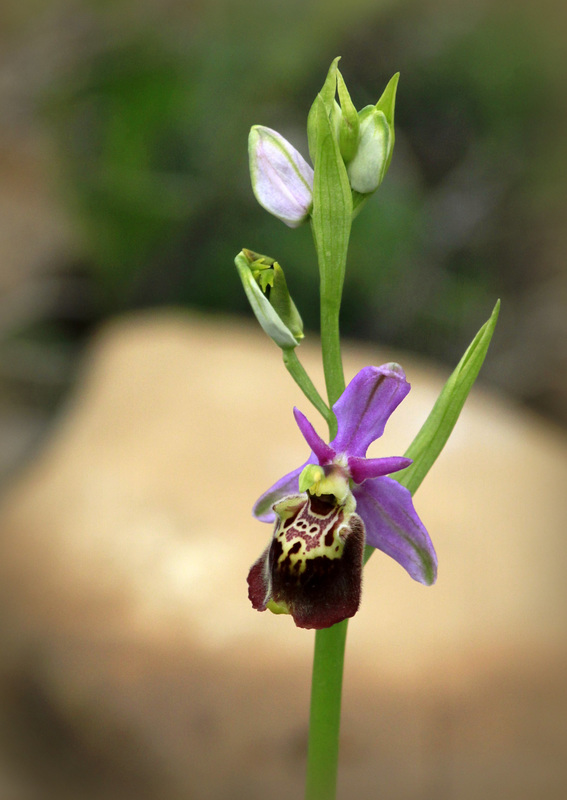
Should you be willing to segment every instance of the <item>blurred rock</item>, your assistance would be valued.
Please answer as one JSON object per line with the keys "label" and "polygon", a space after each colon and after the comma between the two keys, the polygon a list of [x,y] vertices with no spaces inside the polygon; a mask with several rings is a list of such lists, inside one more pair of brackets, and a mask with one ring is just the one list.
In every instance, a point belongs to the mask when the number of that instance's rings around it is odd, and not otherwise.
{"label": "blurred rock", "polygon": [[[307,450],[290,413],[293,403],[309,412],[308,404],[280,364],[278,350],[255,329],[242,324],[171,313],[127,316],[107,326],[94,342],[77,388],[36,460],[11,483],[0,510],[1,696],[0,793],[4,771],[18,791],[11,798],[214,798],[301,797],[313,633],[295,629],[290,619],[252,611],[244,585],[248,568],[267,543],[271,530],[250,518],[250,506],[265,486],[304,460]],[[441,575],[434,589],[414,584],[397,564],[376,553],[367,568],[362,609],[351,623],[346,675],[341,784],[343,797],[372,798],[379,784],[387,797],[563,798],[567,789],[564,756],[567,698],[565,686],[565,499],[567,442],[557,430],[499,398],[478,390],[471,396],[451,441],[416,497],[416,505],[438,548]],[[400,359],[414,388],[370,453],[401,454],[422,424],[446,376],[408,356],[349,346],[345,355],[347,379],[365,364]],[[317,349],[306,343],[299,350],[306,368],[322,384]]]}

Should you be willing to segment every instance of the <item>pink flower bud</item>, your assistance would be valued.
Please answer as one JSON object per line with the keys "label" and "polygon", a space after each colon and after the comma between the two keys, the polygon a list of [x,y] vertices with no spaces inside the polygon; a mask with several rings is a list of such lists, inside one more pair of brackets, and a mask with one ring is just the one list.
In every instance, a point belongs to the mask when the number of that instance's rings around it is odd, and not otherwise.
{"label": "pink flower bud", "polygon": [[290,227],[298,227],[309,215],[312,205],[313,170],[301,155],[287,140],[274,130],[263,126],[253,126],[249,135],[249,156],[251,180],[254,193],[258,201],[263,207]]}

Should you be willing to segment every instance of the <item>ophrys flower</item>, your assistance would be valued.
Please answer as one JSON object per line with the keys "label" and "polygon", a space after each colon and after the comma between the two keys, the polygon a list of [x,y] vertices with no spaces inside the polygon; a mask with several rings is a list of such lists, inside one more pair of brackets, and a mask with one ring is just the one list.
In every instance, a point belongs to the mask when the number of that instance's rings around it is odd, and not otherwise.
{"label": "ophrys flower", "polygon": [[364,543],[371,545],[393,558],[416,580],[428,586],[436,581],[437,558],[429,536],[414,508],[410,492],[388,475],[410,466],[411,460],[403,457],[365,458],[368,446],[382,435],[388,418],[411,389],[399,364],[391,363],[378,367],[366,367],[355,376],[333,407],[338,423],[337,435],[330,444],[325,443],[299,409],[294,409],[295,419],[312,452],[306,463],[283,477],[258,499],[253,514],[261,521],[276,523],[273,536],[267,548],[251,569],[248,578],[250,599],[254,608],[261,611],[269,608],[277,613],[290,613],[300,628],[324,628],[353,615],[359,606]]}

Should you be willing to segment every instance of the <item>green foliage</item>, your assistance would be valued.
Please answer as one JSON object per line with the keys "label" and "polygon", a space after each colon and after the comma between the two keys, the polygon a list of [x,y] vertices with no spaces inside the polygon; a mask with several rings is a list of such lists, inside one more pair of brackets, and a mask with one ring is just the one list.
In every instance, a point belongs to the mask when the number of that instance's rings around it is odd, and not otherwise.
{"label": "green foliage", "polygon": [[404,455],[413,460],[412,465],[396,475],[396,479],[414,494],[445,445],[456,423],[470,391],[476,380],[485,358],[497,323],[500,307],[500,301],[498,301],[491,316],[478,332],[445,385],[425,423]]}
{"label": "green foliage", "polygon": [[59,132],[63,167],[68,177],[72,199],[84,230],[89,260],[102,287],[111,295],[128,291],[128,287],[147,266],[148,259],[188,222],[200,191],[194,173],[199,156],[187,146],[191,140],[192,90],[175,61],[164,53],[156,54],[147,43],[141,42],[107,54],[51,99],[49,110]]}
{"label": "green foliage", "polygon": [[[452,432],[483,364],[498,320],[501,301],[497,301],[491,316],[478,332],[444,386],[431,411],[414,440],[403,455],[414,460],[411,465],[392,477],[414,494],[442,451]],[[364,559],[366,563],[373,553],[375,548],[366,545]]]}

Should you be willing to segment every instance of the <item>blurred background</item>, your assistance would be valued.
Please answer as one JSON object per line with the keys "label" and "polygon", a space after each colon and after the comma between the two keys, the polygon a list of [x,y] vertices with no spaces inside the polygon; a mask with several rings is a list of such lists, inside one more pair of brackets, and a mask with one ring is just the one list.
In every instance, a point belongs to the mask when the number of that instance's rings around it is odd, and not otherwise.
{"label": "blurred background", "polygon": [[335,54],[342,55],[341,68],[357,108],[376,101],[393,72],[401,71],[396,112],[396,149],[387,180],[354,224],[341,327],[349,338],[416,354],[452,367],[500,296],[503,310],[482,380],[561,429],[567,424],[566,109],[565,13],[561,2],[413,0],[217,0],[213,2],[68,0],[5,0],[0,9],[0,477],[8,481],[33,455],[74,386],[86,346],[104,323],[123,313],[173,306],[213,316],[250,314],[233,265],[234,255],[245,246],[279,259],[309,331],[318,329],[317,275],[309,228],[291,231],[256,205],[249,183],[246,143],[251,124],[273,126],[306,155],[305,116]]}
{"label": "blurred background", "polygon": [[0,248],[0,393],[49,409],[66,389],[85,339],[102,320],[123,310],[167,304],[250,315],[231,263],[242,245],[276,256],[283,264],[309,330],[317,327],[317,278],[308,226],[293,232],[257,208],[249,183],[245,141],[252,122],[277,128],[306,154],[305,115],[336,52],[357,107],[374,102],[395,70],[401,72],[396,122],[396,154],[387,181],[355,224],[342,319],[344,335],[410,349],[452,365],[499,295],[504,300],[500,328],[484,377],[563,425],[567,421],[565,213],[565,21],[560,3],[429,2],[425,0],[279,3],[248,0],[217,2],[8,2],[1,13]]}

